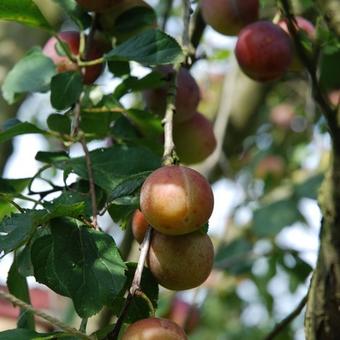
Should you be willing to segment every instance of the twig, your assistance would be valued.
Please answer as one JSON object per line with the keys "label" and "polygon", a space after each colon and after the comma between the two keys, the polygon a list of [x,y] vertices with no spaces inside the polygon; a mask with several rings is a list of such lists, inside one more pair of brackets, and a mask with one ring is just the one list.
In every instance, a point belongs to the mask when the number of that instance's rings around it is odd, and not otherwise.
{"label": "twig", "polygon": [[266,340],[271,340],[275,338],[277,336],[299,315],[306,304],[307,302],[308,294],[306,294],[294,310],[285,318],[279,323],[275,326],[275,328],[263,339]]}
{"label": "twig", "polygon": [[162,15],[162,22],[161,27],[163,31],[165,31],[167,22],[169,17],[170,16],[173,3],[173,0],[166,0],[165,2],[165,6],[164,11]]}
{"label": "twig", "polygon": [[338,124],[335,110],[333,110],[327,101],[320,87],[317,76],[317,67],[315,62],[310,57],[304,47],[299,36],[297,27],[296,19],[291,9],[290,0],[280,0],[285,15],[287,19],[287,23],[288,29],[294,41],[297,53],[299,57],[309,74],[313,91],[313,96],[315,101],[320,108],[328,124],[328,128],[332,138],[334,146],[339,153],[340,151],[340,137]]}
{"label": "twig", "polygon": [[143,270],[147,255],[149,250],[151,239],[152,232],[152,228],[149,226],[146,232],[143,242],[141,246],[141,251],[137,266],[132,282],[130,289],[123,308],[118,318],[114,328],[108,336],[108,340],[116,340],[118,337],[121,328],[128,311],[130,305],[132,301],[135,294],[141,291],[140,287]]}
{"label": "twig", "polygon": [[92,166],[92,162],[91,160],[89,151],[86,143],[85,138],[82,138],[80,142],[82,146],[85,155],[85,159],[88,173],[89,186],[91,199],[92,213],[92,223],[94,228],[96,229],[98,228],[97,219],[97,212],[98,214],[97,208],[96,193],[95,188],[94,175]]}
{"label": "twig", "polygon": [[[189,54],[190,48],[190,31],[189,33],[190,25],[190,19],[192,12],[190,1],[191,0],[182,0],[183,2],[183,22],[184,26],[182,36],[182,43],[185,55],[189,57],[190,58]],[[188,63],[190,64],[190,59]]]}
{"label": "twig", "polygon": [[32,313],[37,316],[43,319],[57,328],[58,328],[67,333],[80,337],[84,339],[94,340],[94,338],[83,333],[74,328],[71,327],[59,320],[41,311],[36,309],[32,306],[19,299],[13,295],[9,293],[0,290],[0,297],[25,310]]}

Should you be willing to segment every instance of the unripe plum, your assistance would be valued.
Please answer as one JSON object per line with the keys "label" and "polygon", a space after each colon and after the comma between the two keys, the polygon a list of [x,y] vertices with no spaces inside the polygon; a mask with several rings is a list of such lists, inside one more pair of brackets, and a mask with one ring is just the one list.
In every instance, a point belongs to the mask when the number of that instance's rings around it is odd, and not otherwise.
{"label": "unripe plum", "polygon": [[[182,122],[190,119],[196,112],[197,107],[200,100],[200,90],[197,83],[188,70],[184,68],[180,68],[177,77],[177,87],[175,103],[176,111],[174,115],[174,122]],[[148,109],[152,112],[162,117],[164,116],[166,108],[168,85],[163,86],[164,87],[144,91],[144,98]],[[165,79],[167,79],[175,72],[171,66],[162,66],[156,69],[163,74]]]}
{"label": "unripe plum", "polygon": [[260,178],[265,178],[268,176],[272,176],[272,177],[277,179],[283,176],[285,169],[285,163],[282,157],[274,155],[270,155],[266,157],[262,159],[261,159],[257,165],[255,175]]}
{"label": "unripe plum", "polygon": [[165,319],[152,317],[152,318],[143,319],[133,323],[126,330],[122,337],[122,340],[180,340],[187,340],[187,337],[184,331],[175,323],[169,320]]}
{"label": "unripe plum", "polygon": [[[297,29],[300,30],[304,31],[308,38],[313,42],[316,38],[316,31],[315,27],[311,22],[300,16],[296,16],[298,17],[295,17],[297,25]],[[302,65],[296,52],[295,50],[293,60],[291,64],[289,69],[293,71],[299,71],[303,69],[303,65]],[[286,19],[278,21],[278,24],[289,36],[290,34],[287,24],[287,20]]]}
{"label": "unripe plum", "polygon": [[194,170],[183,166],[165,166],[156,170],[147,177],[141,189],[140,200],[140,204],[141,210],[149,224],[155,229],[165,234],[172,235],[179,235],[189,233],[199,229],[208,221],[213,209],[214,200],[212,191],[208,182],[201,174]]}
{"label": "unripe plum", "polygon": [[213,266],[214,251],[212,243],[210,239],[207,235],[200,232],[196,232],[184,235],[174,236],[165,235],[154,231],[151,242],[148,257],[148,265],[152,273],[160,285],[171,290],[184,290],[194,288],[202,284],[208,278]]}
{"label": "unripe plum", "polygon": [[100,12],[104,12],[111,8],[112,7],[117,3],[124,1],[125,0],[76,0],[79,5],[88,11]]}
{"label": "unripe plum", "polygon": [[181,162],[185,164],[193,164],[198,163],[204,160],[215,150],[217,142],[214,133],[212,125],[208,119],[200,113],[197,112],[191,119],[179,124],[175,124],[173,130],[173,137],[176,150]]}
{"label": "unripe plum", "polygon": [[227,35],[237,35],[244,26],[258,20],[259,10],[259,0],[201,0],[201,7],[202,15],[206,23],[218,32]]}
{"label": "unripe plum", "polygon": [[[47,56],[52,59],[54,63],[57,67],[58,72],[75,71],[79,69],[76,63],[72,62],[66,55],[59,55],[56,48],[58,42],[56,38],[53,37],[48,40],[43,49],[43,53]],[[71,53],[77,56],[79,52],[80,36],[79,32],[73,31],[65,31],[60,33],[59,34],[59,38],[68,45]],[[89,60],[93,60],[101,57],[108,49],[107,43],[103,40],[98,38],[94,40],[91,46],[90,46],[87,58]],[[83,77],[85,84],[90,84],[94,82],[102,72],[103,64],[96,64],[98,65],[89,66],[85,67],[85,71]]]}
{"label": "unripe plum", "polygon": [[137,209],[134,214],[132,220],[132,232],[134,237],[137,241],[137,242],[141,244],[143,242],[148,225],[149,225],[144,216],[142,212],[138,209]]}
{"label": "unripe plum", "polygon": [[293,52],[291,41],[287,33],[278,26],[268,21],[258,21],[247,26],[240,32],[236,46],[235,52],[237,60],[242,70],[251,78],[258,81],[267,81],[279,79],[287,70],[292,62]]}

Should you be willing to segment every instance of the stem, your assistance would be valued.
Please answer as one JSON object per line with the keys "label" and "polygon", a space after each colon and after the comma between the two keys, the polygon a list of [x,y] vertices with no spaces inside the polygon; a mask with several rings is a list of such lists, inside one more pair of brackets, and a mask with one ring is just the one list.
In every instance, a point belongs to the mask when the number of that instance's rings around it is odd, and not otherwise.
{"label": "stem", "polygon": [[91,200],[92,210],[92,223],[94,228],[98,230],[97,217],[98,212],[97,209],[96,193],[95,188],[94,175],[92,166],[92,162],[91,160],[89,151],[84,137],[80,140],[85,156],[86,163],[88,174],[89,183]]}
{"label": "stem", "polygon": [[303,298],[294,310],[285,318],[279,323],[278,323],[272,331],[266,336],[264,340],[271,340],[275,338],[277,336],[300,314],[302,310],[305,306],[307,301],[308,294],[303,297]]}
{"label": "stem", "polygon": [[[132,282],[130,289],[123,308],[119,316],[115,326],[111,333],[107,336],[109,340],[115,340],[117,339],[124,320],[128,312],[129,307],[133,299],[136,294],[141,295],[141,293],[145,295],[146,294],[142,293],[140,287],[143,269],[149,249],[150,245],[152,232],[152,228],[149,226],[146,232],[143,242],[141,246],[141,251],[137,266]],[[154,309],[151,310],[154,311]]]}
{"label": "stem", "polygon": [[173,3],[173,0],[166,0],[165,8],[163,14],[162,23],[161,27],[163,31],[165,31],[167,22],[169,17],[170,16]]}
{"label": "stem", "polygon": [[190,19],[192,12],[190,1],[191,0],[182,0],[183,2],[183,19],[184,27],[182,35],[182,43],[184,51],[184,53],[188,56],[189,56],[190,46],[190,36],[189,32],[190,24]]}
{"label": "stem", "polygon": [[94,338],[83,333],[65,324],[59,320],[43,312],[36,309],[30,305],[21,300],[17,298],[13,295],[9,293],[2,291],[0,291],[0,297],[25,310],[32,313],[37,316],[43,319],[49,323],[57,328],[61,329],[63,331],[83,339],[94,340]]}

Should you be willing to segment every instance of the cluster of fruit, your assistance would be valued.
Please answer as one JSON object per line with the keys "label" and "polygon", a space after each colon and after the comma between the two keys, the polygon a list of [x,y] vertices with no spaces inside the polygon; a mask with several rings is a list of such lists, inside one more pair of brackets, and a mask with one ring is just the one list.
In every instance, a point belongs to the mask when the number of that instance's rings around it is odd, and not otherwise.
{"label": "cluster of fruit", "polygon": [[[202,15],[207,24],[220,33],[227,35],[238,35],[235,52],[237,60],[243,72],[253,79],[260,82],[276,80],[282,77],[286,71],[291,70],[296,71],[302,68],[295,54],[292,41],[288,29],[286,20],[281,20],[276,24],[270,21],[263,20],[259,20],[259,0],[246,0],[242,1],[230,0],[202,0],[201,5]],[[311,40],[315,39],[315,27],[307,20],[301,17],[296,17],[297,30],[302,30],[307,36]]]}

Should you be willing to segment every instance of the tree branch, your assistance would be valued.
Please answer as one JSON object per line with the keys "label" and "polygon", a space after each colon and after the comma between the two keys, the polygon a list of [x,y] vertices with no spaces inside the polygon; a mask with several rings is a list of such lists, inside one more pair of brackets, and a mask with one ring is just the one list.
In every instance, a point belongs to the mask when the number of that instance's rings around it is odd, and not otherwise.
{"label": "tree branch", "polygon": [[307,301],[308,294],[306,294],[302,299],[295,309],[285,318],[279,323],[278,323],[272,331],[266,336],[264,340],[271,340],[275,338],[277,336],[300,314],[302,310],[305,306]]}

